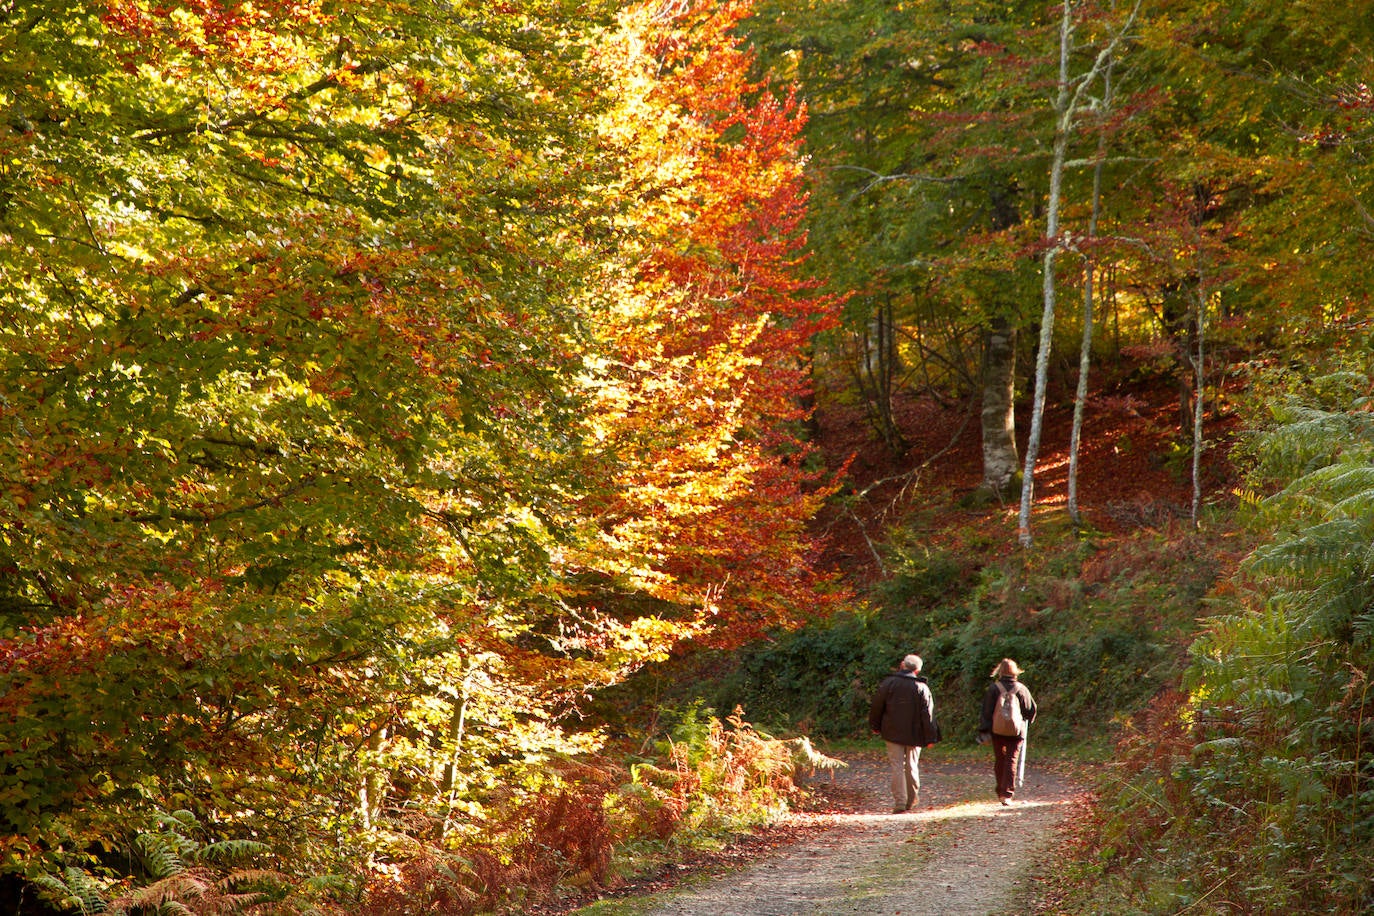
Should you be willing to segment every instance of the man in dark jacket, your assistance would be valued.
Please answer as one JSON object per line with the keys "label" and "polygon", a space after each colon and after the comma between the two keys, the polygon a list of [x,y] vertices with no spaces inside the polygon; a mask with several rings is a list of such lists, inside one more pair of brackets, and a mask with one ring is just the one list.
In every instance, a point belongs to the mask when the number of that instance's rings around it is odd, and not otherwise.
{"label": "man in dark jacket", "polygon": [[919,757],[921,749],[937,742],[940,736],[935,720],[933,697],[925,678],[921,676],[922,658],[913,654],[902,659],[899,670],[883,679],[872,701],[869,716],[870,727],[884,739],[890,768],[894,813],[910,811],[917,803],[920,785],[919,772]]}

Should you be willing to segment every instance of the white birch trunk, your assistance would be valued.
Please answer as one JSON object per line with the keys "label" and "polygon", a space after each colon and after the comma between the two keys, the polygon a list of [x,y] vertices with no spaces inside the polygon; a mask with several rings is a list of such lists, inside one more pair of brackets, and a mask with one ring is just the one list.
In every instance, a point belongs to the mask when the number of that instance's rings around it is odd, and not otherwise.
{"label": "white birch trunk", "polygon": [[1062,7],[1060,34],[1060,66],[1058,90],[1054,103],[1055,123],[1045,238],[1047,246],[1043,257],[1042,278],[1043,305],[1035,372],[1035,384],[1031,419],[1027,442],[1018,525],[1018,538],[1022,548],[1032,545],[1030,518],[1034,495],[1034,471],[1041,441],[1050,351],[1052,346],[1055,311],[1055,260],[1060,246],[1059,231],[1059,216],[1063,174],[1074,100],[1068,77],[1069,55],[1071,47],[1073,4],[1065,0]]}
{"label": "white birch trunk", "polygon": [[[1084,292],[1083,329],[1079,363],[1079,376],[1075,395],[1068,477],[1068,510],[1076,532],[1083,525],[1078,502],[1078,471],[1083,419],[1088,391],[1091,355],[1094,333],[1095,297],[1094,291],[1095,265],[1090,245],[1084,262]],[[1101,209],[1101,189],[1106,150],[1105,136],[1099,136],[1097,161],[1094,166],[1092,190],[1092,206],[1087,238],[1096,239]],[[1112,101],[1111,60],[1104,74],[1103,112],[1110,111]]]}
{"label": "white birch trunk", "polygon": [[1060,63],[1058,89],[1054,102],[1055,130],[1052,154],[1042,282],[1043,304],[1031,423],[1026,451],[1018,526],[1018,540],[1023,548],[1033,544],[1030,521],[1034,497],[1034,468],[1038,455],[1042,433],[1050,350],[1052,346],[1056,291],[1055,260],[1064,241],[1058,236],[1063,177],[1070,134],[1084,93],[1103,74],[1114,57],[1117,46],[1129,29],[1141,5],[1138,0],[1128,20],[1107,46],[1100,51],[1089,71],[1072,82],[1069,78],[1069,66],[1072,47],[1074,3],[1066,0],[1061,8],[1060,39]]}

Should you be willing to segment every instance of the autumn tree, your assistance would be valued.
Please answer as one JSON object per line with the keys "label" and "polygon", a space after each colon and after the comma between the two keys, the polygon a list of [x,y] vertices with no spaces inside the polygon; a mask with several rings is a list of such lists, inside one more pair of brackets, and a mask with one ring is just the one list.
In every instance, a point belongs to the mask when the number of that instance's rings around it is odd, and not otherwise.
{"label": "autumn tree", "polygon": [[[817,498],[788,429],[801,415],[802,346],[824,312],[790,275],[797,258],[796,105],[749,83],[723,35],[740,11],[641,9],[639,56],[619,70],[589,53],[620,25],[587,4],[146,4],[134,0],[93,8],[14,4],[4,10],[0,153],[0,411],[6,435],[0,496],[0,712],[6,768],[0,776],[0,849],[6,869],[73,863],[177,806],[228,835],[264,837],[297,875],[346,870],[357,880],[417,840],[455,839],[490,784],[524,785],[546,755],[593,747],[559,723],[575,701],[696,630],[742,620],[748,629],[796,617],[817,587],[804,542],[790,542]],[[644,79],[637,96],[678,119],[682,175],[648,176],[648,137],[616,134],[617,89]],[[683,208],[662,218],[652,212],[660,195],[682,195]],[[633,309],[599,312],[628,289]],[[693,93],[724,76],[716,95]],[[655,88],[660,60],[673,77]]]}
{"label": "autumn tree", "polygon": [[[366,5],[151,6],[129,1],[100,8],[12,6],[6,13],[2,333],[0,389],[8,441],[0,553],[7,575],[4,711],[10,786],[2,812],[7,864],[60,850],[59,838],[105,834],[143,805],[184,803],[209,811],[255,811],[245,831],[301,816],[328,834],[372,815],[357,803],[397,695],[440,689],[410,676],[407,664],[555,611],[538,584],[549,577],[548,548],[566,522],[579,407],[571,379],[581,370],[573,292],[586,271],[577,237],[600,218],[586,206],[590,126],[580,111],[594,96],[577,57],[576,22],[555,5],[505,9]],[[297,849],[303,868],[327,846]]]}
{"label": "autumn tree", "polygon": [[823,275],[849,296],[842,361],[855,373],[883,440],[900,453],[907,447],[890,409],[893,396],[926,393],[944,399],[971,395],[982,433],[984,489],[1005,495],[1019,470],[1014,411],[1021,340],[1035,297],[1033,220],[1039,155],[1029,141],[1033,110],[1021,101],[1036,90],[1039,23],[1035,5],[993,7],[976,1],[943,6],[832,2],[802,12],[784,4],[766,6],[762,24],[749,27],[774,72],[797,80],[812,114],[808,138],[815,198],[810,227]]}
{"label": "autumn tree", "polygon": [[619,261],[596,327],[607,337],[606,377],[598,391],[598,432],[609,448],[643,457],[620,465],[611,500],[601,511],[612,543],[643,547],[645,594],[690,610],[716,632],[708,641],[737,643],[767,628],[826,613],[825,585],[814,569],[815,548],[803,527],[827,493],[802,438],[811,374],[806,357],[811,337],[830,322],[833,305],[801,272],[804,212],[800,147],[804,111],[788,91],[750,80],[751,55],[741,49],[735,31],[751,7],[745,2],[645,3],[624,14],[612,54],[623,81],[604,123],[625,164],[626,204],[618,226]]}
{"label": "autumn tree", "polygon": [[[13,13],[17,66],[6,74],[14,128],[6,135],[4,416],[10,437],[4,523],[8,772],[5,852],[10,866],[62,853],[53,837],[101,837],[158,805],[191,805],[208,817],[249,810],[220,828],[254,832],[303,815],[320,829],[289,839],[297,869],[328,868],[328,836],[343,834],[388,857],[397,801],[434,816],[439,838],[449,833],[451,805],[480,791],[507,746],[576,749],[555,719],[571,700],[720,619],[754,628],[796,617],[815,593],[805,548],[789,540],[817,499],[788,426],[800,418],[801,348],[824,312],[789,274],[797,257],[796,106],[742,80],[743,61],[723,37],[742,11],[643,9],[619,26],[645,43],[631,59],[590,69],[582,51],[598,24],[551,6],[495,10],[415,9],[413,20],[370,8],[151,9],[129,4],[105,14]],[[592,84],[606,79],[674,119],[680,175],[649,174],[660,147],[623,129],[633,112],[605,107]],[[701,106],[694,89],[724,76],[725,88]],[[655,213],[658,195],[683,195],[680,209]],[[625,585],[654,605],[652,614],[623,597]],[[597,312],[626,291],[631,310]]]}

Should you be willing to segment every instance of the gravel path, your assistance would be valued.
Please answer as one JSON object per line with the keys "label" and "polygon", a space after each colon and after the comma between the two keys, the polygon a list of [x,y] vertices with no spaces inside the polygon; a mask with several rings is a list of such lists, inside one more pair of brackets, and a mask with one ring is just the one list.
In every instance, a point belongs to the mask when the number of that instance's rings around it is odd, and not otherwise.
{"label": "gravel path", "polygon": [[837,771],[832,791],[847,796],[849,811],[796,817],[821,820],[821,832],[741,870],[677,889],[642,911],[647,916],[990,916],[1016,916],[1034,911],[1032,874],[1035,863],[1051,849],[1056,832],[1082,788],[1071,779],[1032,764],[1014,805],[1003,808],[994,797],[990,755],[984,763],[923,761],[921,802],[910,814],[891,815],[883,756],[849,756],[850,767]]}

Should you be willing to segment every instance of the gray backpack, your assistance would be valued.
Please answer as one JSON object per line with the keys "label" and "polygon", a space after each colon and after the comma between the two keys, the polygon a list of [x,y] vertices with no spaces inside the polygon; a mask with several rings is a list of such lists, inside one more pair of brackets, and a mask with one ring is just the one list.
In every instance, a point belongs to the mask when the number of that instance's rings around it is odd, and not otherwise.
{"label": "gray backpack", "polygon": [[1014,688],[1008,689],[998,683],[999,696],[992,716],[992,730],[994,734],[1008,737],[1022,735],[1024,719],[1020,703]]}

